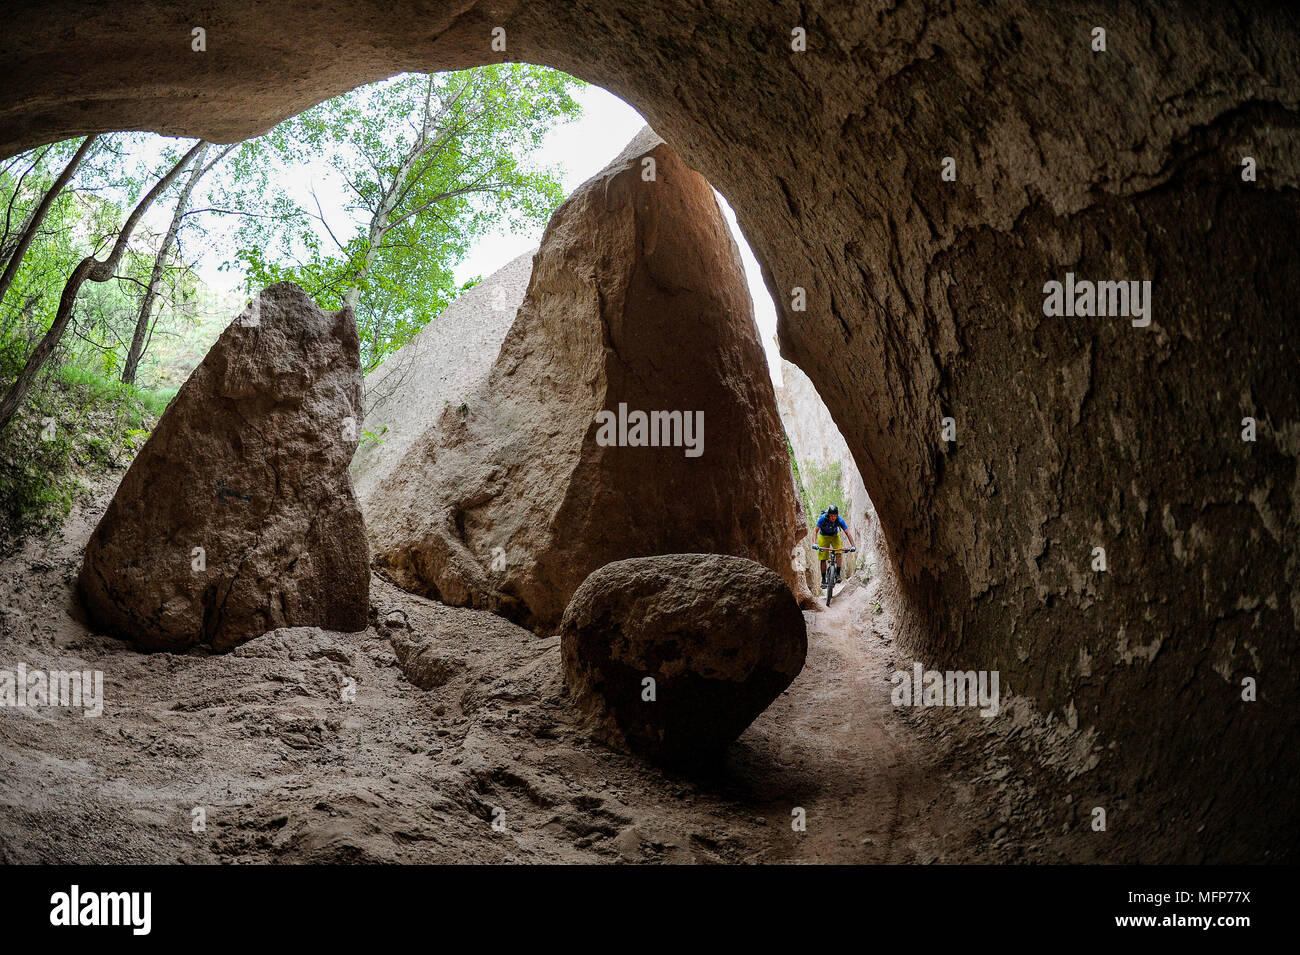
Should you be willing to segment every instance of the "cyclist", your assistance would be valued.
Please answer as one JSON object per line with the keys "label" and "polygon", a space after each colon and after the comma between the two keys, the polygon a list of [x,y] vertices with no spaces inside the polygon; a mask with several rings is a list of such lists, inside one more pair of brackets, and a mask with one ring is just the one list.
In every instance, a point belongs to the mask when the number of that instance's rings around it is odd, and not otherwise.
{"label": "cyclist", "polygon": [[[816,520],[817,534],[817,547],[830,549],[836,551],[833,555],[837,568],[841,568],[841,555],[838,551],[842,549],[839,533],[842,528],[851,546],[856,550],[856,545],[844,521],[840,518],[837,505],[831,504]],[[828,550],[821,550],[820,568],[823,585],[825,585]]]}

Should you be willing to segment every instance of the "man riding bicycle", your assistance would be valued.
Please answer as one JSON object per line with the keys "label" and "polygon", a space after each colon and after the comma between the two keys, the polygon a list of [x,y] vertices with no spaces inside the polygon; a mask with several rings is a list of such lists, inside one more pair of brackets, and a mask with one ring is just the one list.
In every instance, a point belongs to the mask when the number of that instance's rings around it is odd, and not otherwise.
{"label": "man riding bicycle", "polygon": [[843,530],[851,546],[856,549],[856,545],[844,521],[840,518],[837,505],[833,504],[819,516],[816,523],[818,533],[816,544],[821,555],[820,565],[821,579],[825,581],[828,554],[833,554],[837,569],[841,567],[841,553],[842,547],[838,533]]}

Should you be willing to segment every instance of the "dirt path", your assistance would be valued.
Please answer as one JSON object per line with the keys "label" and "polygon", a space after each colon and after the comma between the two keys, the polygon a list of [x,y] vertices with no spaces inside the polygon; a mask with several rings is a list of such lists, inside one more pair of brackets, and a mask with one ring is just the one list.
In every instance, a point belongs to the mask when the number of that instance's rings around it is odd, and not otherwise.
{"label": "dirt path", "polygon": [[887,625],[892,622],[876,601],[874,587],[859,586],[836,600],[828,611],[808,614],[810,651],[806,668],[788,692],[761,717],[741,741],[747,756],[738,756],[735,767],[757,794],[769,792],[772,822],[791,829],[793,807],[804,808],[807,829],[784,840],[764,861],[806,861],[919,863],[986,859],[992,820],[953,799],[960,787],[913,725],[903,719],[890,701],[888,676],[895,668]]}
{"label": "dirt path", "polygon": [[[540,639],[490,614],[449,608],[403,593],[377,577],[371,590],[375,627],[354,635],[302,628],[268,634],[224,656],[140,654],[79,624],[72,590],[83,544],[114,489],[109,481],[55,535],[0,563],[0,668],[102,670],[105,713],[93,720],[65,709],[0,709],[0,862],[193,862],[957,862],[1088,857],[1066,839],[1043,834],[1072,822],[1066,805],[1042,787],[1059,778],[1031,766],[1024,740],[1043,738],[1027,725],[1000,733],[970,710],[900,710],[891,705],[889,674],[912,663],[897,651],[896,626],[869,586],[850,590],[828,611],[808,614],[810,651],[804,672],[738,741],[715,779],[678,778],[587,740],[562,694],[557,638]],[[391,641],[415,636],[432,641],[449,678],[429,691],[412,685],[397,665]],[[399,633],[381,623],[397,609],[410,623]],[[801,808],[807,828],[791,826]]]}

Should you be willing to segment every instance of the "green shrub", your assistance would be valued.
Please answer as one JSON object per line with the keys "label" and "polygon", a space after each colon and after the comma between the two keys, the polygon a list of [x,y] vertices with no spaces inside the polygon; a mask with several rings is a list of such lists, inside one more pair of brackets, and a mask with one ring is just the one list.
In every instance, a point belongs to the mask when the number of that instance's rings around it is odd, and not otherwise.
{"label": "green shrub", "polygon": [[[79,364],[64,364],[36,383],[20,411],[0,435],[0,551],[7,551],[26,533],[44,530],[65,518],[92,478],[134,457],[176,390],[149,391],[126,385]],[[21,349],[0,342],[0,379],[6,389],[19,372]]]}
{"label": "green shrub", "polygon": [[809,510],[809,519],[810,525],[821,512],[833,504],[845,508],[841,463],[836,461],[824,466],[810,461],[804,463],[801,474],[805,490],[805,500]]}

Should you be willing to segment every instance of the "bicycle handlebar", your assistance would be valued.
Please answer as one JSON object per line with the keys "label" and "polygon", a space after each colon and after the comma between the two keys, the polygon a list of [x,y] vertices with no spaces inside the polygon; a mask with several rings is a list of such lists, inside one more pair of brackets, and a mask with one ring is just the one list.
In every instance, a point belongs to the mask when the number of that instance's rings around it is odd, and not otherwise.
{"label": "bicycle handlebar", "polygon": [[821,551],[831,552],[835,553],[856,552],[856,546],[845,549],[846,548],[832,548],[822,547],[818,545],[813,545],[814,549]]}

